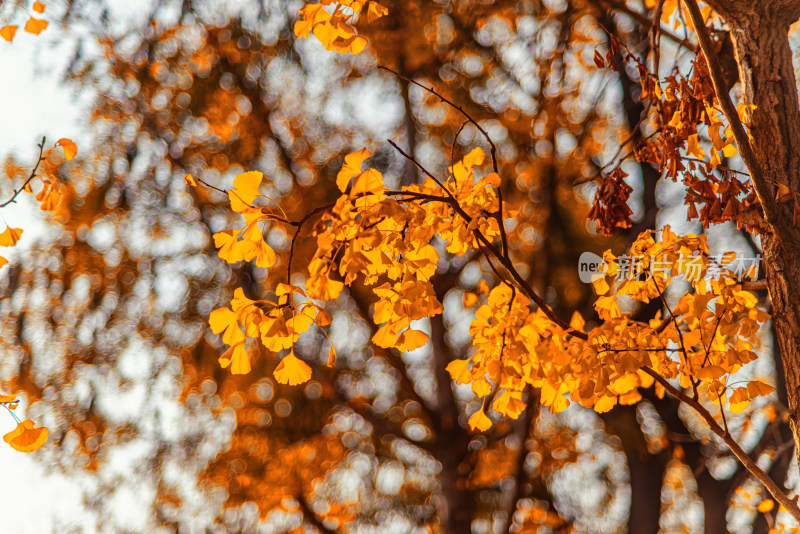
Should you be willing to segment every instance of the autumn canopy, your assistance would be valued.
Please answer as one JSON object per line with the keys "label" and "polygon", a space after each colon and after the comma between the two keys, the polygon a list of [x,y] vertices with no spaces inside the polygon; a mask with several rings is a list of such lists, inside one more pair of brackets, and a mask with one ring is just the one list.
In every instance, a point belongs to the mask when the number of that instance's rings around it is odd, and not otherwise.
{"label": "autumn canopy", "polygon": [[[125,484],[146,489],[134,531],[180,528],[289,532],[516,532],[797,531],[800,520],[796,484],[800,418],[800,163],[800,111],[792,61],[800,1],[742,3],[725,0],[404,1],[362,0],[226,5],[217,15],[213,3],[165,2],[140,22],[87,24],[103,0],[84,0],[52,14],[40,1],[9,9],[0,36],[16,47],[19,27],[43,40],[56,24],[76,41],[65,76],[77,87],[94,87],[88,144],[42,138],[32,162],[23,153],[7,157],[0,209],[22,202],[53,231],[28,242],[28,223],[4,216],[0,278],[3,406],[16,426],[3,439],[16,451],[35,452],[49,465],[90,477],[86,512],[101,530],[131,529],[110,506]],[[123,477],[119,450],[141,459]]]}

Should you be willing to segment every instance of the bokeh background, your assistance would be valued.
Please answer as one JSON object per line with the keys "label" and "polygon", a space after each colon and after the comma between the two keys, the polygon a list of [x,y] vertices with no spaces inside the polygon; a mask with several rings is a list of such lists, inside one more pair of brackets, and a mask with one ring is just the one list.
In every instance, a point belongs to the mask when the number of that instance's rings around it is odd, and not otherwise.
{"label": "bokeh background", "polygon": [[[20,532],[494,532],[678,532],[765,531],[772,519],[754,511],[762,492],[699,423],[675,402],[644,391],[641,402],[599,415],[575,405],[557,416],[538,409],[534,391],[519,421],[500,420],[484,435],[467,430],[466,415],[479,407],[469,388],[451,384],[444,365],[468,352],[470,312],[462,298],[494,275],[481,258],[442,256],[435,284],[446,313],[422,324],[432,343],[408,354],[373,347],[368,293],[355,288],[333,302],[330,336],[304,336],[296,352],[315,369],[311,382],[299,387],[280,386],[271,376],[280,356],[260,353],[249,376],[233,376],[217,364],[222,341],[206,327],[209,312],[228,303],[236,286],[258,298],[281,280],[291,236],[278,224],[266,236],[282,258],[269,272],[249,264],[229,265],[217,257],[211,234],[239,223],[222,193],[184,185],[186,172],[226,190],[243,170],[260,170],[268,179],[264,191],[294,219],[336,198],[335,176],[346,154],[366,146],[389,186],[417,182],[420,174],[386,142],[391,138],[435,173],[444,174],[449,164],[486,140],[460,114],[425,91],[376,68],[380,64],[436,89],[480,122],[497,145],[505,198],[516,214],[509,227],[513,255],[533,287],[563,316],[576,309],[594,321],[591,288],[578,280],[578,258],[582,252],[622,251],[641,231],[668,223],[682,232],[707,232],[714,249],[756,255],[759,243],[731,226],[708,229],[687,221],[681,184],[661,183],[657,172],[627,156],[630,143],[649,134],[635,69],[617,63],[617,71],[594,66],[594,49],[605,51],[610,32],[645,59],[654,44],[639,19],[650,16],[656,2],[609,0],[383,1],[390,15],[362,28],[371,46],[356,57],[328,52],[314,39],[297,40],[292,30],[303,1],[172,1],[68,0],[47,5],[48,29],[39,36],[23,34],[0,47],[0,153],[6,162],[0,200],[20,184],[15,169],[31,167],[41,136],[72,138],[80,148],[74,161],[47,161],[65,190],[58,210],[45,214],[28,195],[2,212],[3,221],[26,231],[0,275],[0,380],[22,400],[21,411],[50,429],[49,445],[31,456],[0,447],[0,463],[6,488],[0,503],[0,530]],[[783,392],[779,391],[731,422],[739,438],[791,489],[797,479],[785,427],[775,422]],[[632,187],[633,228],[612,238],[599,238],[586,218],[596,184],[575,185],[622,161]],[[690,71],[693,52],[662,35],[660,75]],[[768,331],[758,359],[746,372],[775,384],[775,365]],[[310,258],[315,242],[301,236],[297,258]],[[679,40],[686,36],[677,18],[664,27]],[[326,369],[329,342],[337,348],[337,365]],[[0,1],[3,15],[18,18],[16,6]]]}

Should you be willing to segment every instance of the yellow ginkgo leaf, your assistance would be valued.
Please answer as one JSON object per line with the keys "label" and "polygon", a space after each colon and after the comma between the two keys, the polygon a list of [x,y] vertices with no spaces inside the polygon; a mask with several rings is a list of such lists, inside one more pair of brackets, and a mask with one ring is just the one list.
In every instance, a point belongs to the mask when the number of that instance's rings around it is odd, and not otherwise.
{"label": "yellow ginkgo leaf", "polygon": [[368,43],[367,39],[361,36],[355,36],[350,42],[348,49],[349,52],[354,55],[361,53],[367,47]]}
{"label": "yellow ginkgo leaf", "polygon": [[185,174],[184,178],[186,185],[194,187],[198,187],[198,183],[194,177],[190,174]]}
{"label": "yellow ginkgo leaf", "polygon": [[385,348],[393,347],[398,343],[399,335],[394,332],[390,324],[386,324],[377,330],[372,339],[375,344],[380,347]]}
{"label": "yellow ginkgo leaf", "polygon": [[446,370],[449,373],[453,380],[456,380],[460,384],[466,384],[473,378],[469,370],[469,360],[458,359],[452,361],[447,365]]}
{"label": "yellow ginkgo leaf", "polygon": [[477,411],[469,418],[468,422],[469,426],[472,430],[476,430],[482,432],[488,430],[492,425],[491,419],[487,416],[482,408]]}
{"label": "yellow ginkgo leaf", "polygon": [[361,167],[364,160],[371,156],[371,152],[364,148],[345,156],[345,162],[337,176],[336,183],[341,192],[345,192],[350,181],[353,177],[361,173]]}
{"label": "yellow ginkgo leaf", "polygon": [[351,195],[382,195],[385,189],[382,174],[378,171],[374,169],[367,169],[359,175],[355,180],[351,191]]}
{"label": "yellow ginkgo leaf", "polygon": [[729,398],[729,403],[731,413],[741,413],[749,404],[749,396],[747,390],[744,388],[736,388],[731,394]]}
{"label": "yellow ginkgo leaf", "polygon": [[244,252],[242,248],[236,244],[238,244],[237,238],[239,230],[229,229],[213,234],[215,245],[218,249],[218,253],[219,257],[225,260],[229,263],[236,263],[245,259]]}
{"label": "yellow ginkgo leaf", "polygon": [[4,25],[0,30],[0,37],[10,42],[12,41],[18,28],[18,25]]}
{"label": "yellow ginkgo leaf", "polygon": [[428,341],[428,335],[421,331],[415,330],[409,328],[400,334],[396,345],[398,349],[403,352],[408,352],[421,347]]}
{"label": "yellow ginkgo leaf", "polygon": [[256,253],[255,257],[257,266],[265,269],[273,266],[277,261],[277,257],[275,252],[263,239],[256,243],[255,242],[256,249]]}
{"label": "yellow ginkgo leaf", "polygon": [[259,192],[259,188],[263,178],[263,173],[256,171],[250,171],[238,175],[234,180],[234,188],[229,193],[229,197],[231,204],[231,208],[236,212],[241,213],[252,206],[253,202],[258,196],[262,196]]}
{"label": "yellow ginkgo leaf", "polygon": [[[66,160],[72,160],[77,153],[77,145],[71,140],[66,138],[62,138],[56,142],[55,146],[60,146],[63,148]],[[41,22],[45,22],[45,26],[46,24],[45,20]]]}
{"label": "yellow ginkgo leaf", "polygon": [[48,22],[44,20],[38,19],[31,17],[26,23],[24,27],[24,31],[34,34],[40,34],[43,30],[47,28]]}
{"label": "yellow ginkgo leaf", "polygon": [[319,308],[318,314],[316,315],[315,321],[318,326],[323,327],[330,325],[332,321],[332,317],[330,313],[323,309]]}
{"label": "yellow ginkgo leaf", "polygon": [[517,419],[527,406],[526,403],[521,400],[521,392],[504,391],[503,394],[496,398],[492,405],[492,408],[499,413],[510,417],[513,419]]}
{"label": "yellow ginkgo leaf", "polygon": [[712,365],[696,370],[695,375],[698,379],[705,381],[710,381],[715,380],[723,376],[726,372],[726,370],[720,366],[716,365]]}
{"label": "yellow ginkgo leaf", "polygon": [[558,413],[569,407],[569,401],[555,388],[546,382],[542,385],[541,392],[541,401],[543,406],[549,406],[551,413]]}
{"label": "yellow ginkgo leaf", "polygon": [[250,372],[251,368],[249,356],[244,346],[244,342],[240,342],[230,348],[219,358],[219,362],[222,368],[226,368],[230,365],[232,374],[246,374]]}
{"label": "yellow ginkgo leaf", "polygon": [[297,358],[292,351],[288,356],[284,357],[273,373],[278,382],[282,384],[295,385],[301,384],[307,381],[311,378],[312,370],[309,365]]}
{"label": "yellow ginkgo leaf", "polygon": [[16,228],[7,227],[5,231],[0,234],[0,246],[7,247],[13,246],[17,243],[20,238],[23,231],[22,229]]}
{"label": "yellow ginkgo leaf", "polygon": [[22,452],[32,452],[42,447],[46,442],[48,438],[48,429],[45,427],[36,428],[32,420],[27,419],[17,424],[16,428],[10,432],[4,435],[4,440],[16,450]]}
{"label": "yellow ginkgo leaf", "polygon": [[5,258],[1,256],[0,257],[0,268],[1,268],[8,263],[8,260]]}
{"label": "yellow ginkgo leaf", "polygon": [[770,511],[774,508],[774,501],[770,499],[764,499],[757,505],[757,510],[762,513],[766,513]]}
{"label": "yellow ginkgo leaf", "polygon": [[209,324],[212,331],[217,334],[224,333],[222,339],[223,343],[231,346],[244,341],[245,336],[240,327],[238,321],[238,314],[227,307],[223,307],[212,311],[209,317]]}
{"label": "yellow ginkgo leaf", "polygon": [[603,396],[598,399],[593,408],[595,412],[600,413],[605,413],[611,410],[617,403],[616,397]]}

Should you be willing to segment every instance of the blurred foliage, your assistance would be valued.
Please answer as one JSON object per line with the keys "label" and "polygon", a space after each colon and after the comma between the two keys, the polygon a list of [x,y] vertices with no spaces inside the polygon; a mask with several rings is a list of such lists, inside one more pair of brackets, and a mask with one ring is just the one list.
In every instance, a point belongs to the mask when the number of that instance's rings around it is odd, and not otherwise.
{"label": "blurred foliage", "polygon": [[[384,1],[390,15],[363,27],[370,49],[356,57],[326,53],[316,40],[295,41],[292,29],[302,2],[156,2],[148,14],[121,21],[99,0],[70,0],[61,22],[77,36],[68,81],[98,91],[90,117],[93,145],[54,167],[64,195],[49,231],[26,257],[13,260],[0,278],[0,346],[5,354],[0,368],[6,391],[19,391],[50,430],[50,444],[40,455],[55,468],[89,477],[84,496],[102,531],[254,531],[258,522],[267,531],[377,532],[474,531],[625,531],[634,478],[630,451],[657,461],[666,485],[676,485],[678,460],[663,426],[687,428],[656,397],[609,423],[578,407],[562,415],[540,414],[531,390],[524,414],[516,421],[500,421],[484,435],[468,430],[464,407],[475,401],[470,389],[452,385],[444,366],[467,349],[470,312],[458,304],[494,275],[482,258],[447,257],[439,266],[433,286],[448,312],[431,320],[430,346],[408,354],[369,346],[373,327],[366,294],[355,289],[335,301],[330,332],[339,357],[334,368],[326,368],[327,342],[320,334],[295,349],[315,369],[311,382],[301,387],[280,386],[271,377],[278,361],[258,354],[249,375],[234,376],[218,365],[221,339],[206,329],[209,312],[228,303],[237,286],[255,299],[282,280],[290,236],[277,227],[266,238],[278,254],[278,268],[266,271],[247,264],[231,267],[218,258],[210,235],[236,223],[224,195],[208,188],[187,188],[186,173],[227,190],[238,173],[256,168],[269,179],[262,191],[296,219],[339,196],[334,179],[345,155],[367,145],[388,185],[419,182],[421,174],[384,141],[390,137],[435,173],[479,145],[489,151],[478,131],[435,97],[375,68],[381,64],[442,93],[477,120],[497,144],[503,195],[515,216],[508,240],[520,270],[556,311],[578,310],[593,318],[591,289],[577,279],[580,252],[599,252],[624,242],[624,237],[598,239],[587,224],[591,185],[575,189],[574,182],[591,178],[635,126],[619,110],[634,97],[625,90],[625,74],[594,69],[593,51],[608,38],[601,25],[613,21],[621,38],[641,35],[627,16],[590,1]],[[133,497],[139,518],[127,525],[116,511],[126,500]],[[316,246],[312,238],[297,241],[295,256],[308,261]],[[692,459],[702,466],[716,451],[705,451]]]}

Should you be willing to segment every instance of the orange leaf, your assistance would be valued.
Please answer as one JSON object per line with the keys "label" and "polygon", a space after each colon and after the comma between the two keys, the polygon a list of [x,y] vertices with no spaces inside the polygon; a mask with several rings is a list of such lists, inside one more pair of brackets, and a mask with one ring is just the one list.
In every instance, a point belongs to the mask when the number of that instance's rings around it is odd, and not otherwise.
{"label": "orange leaf", "polygon": [[330,366],[334,365],[336,360],[336,355],[334,347],[332,343],[331,345],[327,362],[327,365]]}
{"label": "orange leaf", "polygon": [[230,229],[213,234],[215,245],[219,250],[218,253],[219,257],[225,260],[229,263],[236,263],[245,259],[243,250],[237,246],[237,238],[239,230]]}
{"label": "orange leaf", "polygon": [[299,359],[291,352],[289,355],[282,359],[280,363],[273,374],[280,384],[296,385],[306,382],[311,378],[312,370],[306,363]]}
{"label": "orange leaf", "polygon": [[73,159],[77,152],[77,146],[72,140],[65,138],[61,138],[54,146],[60,146],[63,148],[65,155],[65,159],[69,161],[69,160]]}
{"label": "orange leaf", "polygon": [[475,293],[469,292],[464,292],[463,299],[463,304],[464,308],[468,308],[472,306],[478,302],[478,297]]}
{"label": "orange leaf", "polygon": [[774,508],[774,503],[775,502],[770,499],[764,499],[759,503],[757,507],[758,511],[762,513],[766,513],[770,511]]}
{"label": "orange leaf", "polygon": [[226,368],[230,365],[232,374],[246,374],[250,372],[251,368],[249,355],[248,354],[244,347],[244,341],[231,347],[219,358],[219,362],[222,368]]}
{"label": "orange leaf", "polygon": [[325,310],[320,308],[315,320],[316,324],[321,327],[330,325],[332,321],[332,317],[330,313]]}
{"label": "orange leaf", "polygon": [[11,447],[20,452],[32,452],[42,447],[46,442],[48,438],[48,429],[44,427],[35,428],[32,420],[28,419],[20,422],[14,430],[4,435],[4,440],[11,445]]}
{"label": "orange leaf", "polygon": [[747,384],[747,388],[748,394],[751,399],[755,397],[769,394],[775,390],[775,388],[771,386],[760,381],[756,380],[751,382]]}
{"label": "orange leaf", "polygon": [[27,22],[24,28],[25,31],[34,34],[40,34],[43,30],[47,28],[48,22],[44,20],[38,19],[31,17]]}
{"label": "orange leaf", "polygon": [[367,10],[366,16],[368,24],[376,19],[388,14],[388,9],[382,5],[377,2],[373,1],[369,1],[366,6]]}
{"label": "orange leaf", "polygon": [[39,13],[43,13],[46,7],[46,5],[38,1],[35,1],[32,7],[33,10]]}
{"label": "orange leaf", "polygon": [[0,28],[0,37],[1,37],[10,42],[12,41],[18,28],[18,25],[7,25]]}
{"label": "orange leaf", "polygon": [[185,174],[184,178],[186,185],[194,187],[198,187],[198,183],[194,177],[190,174]]}
{"label": "orange leaf", "polygon": [[397,342],[397,347],[400,351],[407,352],[414,350],[423,346],[428,341],[428,335],[421,331],[414,330],[410,328],[401,333]]}
{"label": "orange leaf", "polygon": [[1,256],[0,257],[0,268],[1,268],[8,263],[7,259]]}
{"label": "orange leaf", "polygon": [[486,415],[483,409],[480,409],[472,415],[469,419],[468,424],[472,430],[477,430],[481,432],[489,429],[492,425],[491,419]]}
{"label": "orange leaf", "polygon": [[0,246],[7,247],[14,246],[18,241],[23,231],[22,229],[16,228],[7,227],[3,233],[0,233]]}
{"label": "orange leaf", "polygon": [[245,337],[238,324],[238,314],[227,307],[223,307],[212,311],[209,317],[209,324],[212,331],[217,334],[223,333],[223,342],[231,346],[244,341]]}
{"label": "orange leaf", "polygon": [[345,162],[337,176],[336,182],[337,186],[344,194],[350,181],[353,177],[361,173],[361,167],[365,159],[371,156],[371,153],[365,148],[345,156]]}
{"label": "orange leaf", "polygon": [[452,361],[447,365],[446,370],[451,376],[453,380],[456,380],[460,384],[466,384],[473,378],[469,370],[469,360],[461,359],[457,359]]}
{"label": "orange leaf", "polygon": [[263,178],[263,173],[256,171],[250,171],[238,175],[234,180],[234,189],[229,192],[229,197],[231,204],[231,208],[235,211],[240,213],[252,205],[256,197],[261,196],[258,190]]}

